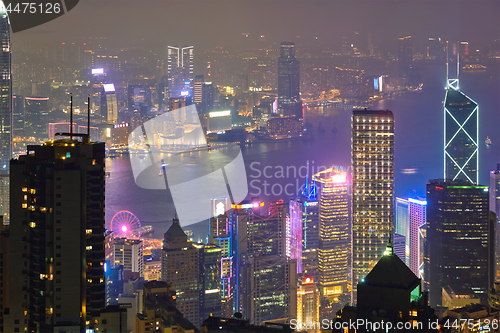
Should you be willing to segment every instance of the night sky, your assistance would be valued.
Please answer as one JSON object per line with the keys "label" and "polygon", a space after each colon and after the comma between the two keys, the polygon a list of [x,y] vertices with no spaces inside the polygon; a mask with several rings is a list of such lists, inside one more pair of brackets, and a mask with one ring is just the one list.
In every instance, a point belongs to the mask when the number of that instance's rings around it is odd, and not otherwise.
{"label": "night sky", "polygon": [[[328,1],[236,0],[209,0],[201,1],[179,0],[175,1],[159,0],[80,0],[76,8],[59,18],[38,27],[15,34],[13,41],[18,47],[36,44],[57,43],[89,37],[106,37],[111,44],[145,46],[181,44],[190,44],[200,49],[204,49],[219,46],[226,48],[264,47],[273,42],[292,40],[307,47],[339,44],[343,32],[358,31],[363,34],[372,33],[374,43],[392,40],[396,37],[411,35],[415,38],[439,37],[450,40],[467,40],[481,43],[500,38],[500,2],[496,0],[483,0],[377,1],[344,1],[332,0]],[[242,37],[241,33],[250,33],[248,38]],[[261,35],[265,36],[266,42],[260,40]]]}

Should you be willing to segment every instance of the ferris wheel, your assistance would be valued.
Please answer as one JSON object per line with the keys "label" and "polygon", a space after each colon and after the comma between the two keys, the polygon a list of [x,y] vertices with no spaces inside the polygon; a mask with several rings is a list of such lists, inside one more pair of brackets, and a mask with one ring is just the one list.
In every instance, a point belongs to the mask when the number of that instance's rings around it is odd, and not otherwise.
{"label": "ferris wheel", "polygon": [[142,232],[142,228],[139,219],[132,213],[128,211],[120,211],[115,214],[111,220],[110,230],[114,232],[115,237],[140,238]]}

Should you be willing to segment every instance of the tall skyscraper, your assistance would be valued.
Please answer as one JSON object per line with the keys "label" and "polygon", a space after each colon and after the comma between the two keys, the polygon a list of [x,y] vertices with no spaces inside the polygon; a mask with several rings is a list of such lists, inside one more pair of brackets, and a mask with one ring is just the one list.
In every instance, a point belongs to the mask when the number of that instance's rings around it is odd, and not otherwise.
{"label": "tall skyscraper", "polygon": [[379,111],[371,110],[353,110],[352,119],[352,238],[353,291],[357,285],[370,271],[382,256],[392,233],[393,224],[394,158],[394,120],[393,113],[388,110]]}
{"label": "tall skyscraper", "polygon": [[292,42],[281,42],[280,56],[278,59],[278,112],[282,115],[295,117],[299,119],[303,118],[302,102],[299,95],[300,87],[299,73],[300,71],[299,62],[295,57],[295,44]]}
{"label": "tall skyscraper", "polygon": [[343,295],[349,294],[348,283],[348,259],[350,250],[348,194],[347,181],[347,174],[345,169],[338,167],[333,167],[312,176],[319,188],[318,194],[319,210],[319,244],[318,253],[319,287],[321,296],[326,299],[331,303],[338,303]]}
{"label": "tall skyscraper", "polygon": [[412,198],[407,199],[401,198],[396,198],[396,214],[395,233],[399,234],[405,237],[405,256],[403,260],[415,275],[419,276],[420,274],[419,270],[422,262],[419,254],[420,252],[419,229],[426,221],[426,201]]}
{"label": "tall skyscraper", "polygon": [[500,163],[497,163],[497,170],[490,171],[490,182],[489,193],[490,197],[489,199],[490,211],[494,212],[497,216],[496,227],[496,263],[496,280],[500,282]]}
{"label": "tall skyscraper", "polygon": [[113,83],[109,83],[107,84],[103,84],[104,91],[101,96],[101,109],[102,107],[101,113],[106,123],[110,125],[116,125],[118,118],[118,110],[116,94],[115,87]]}
{"label": "tall skyscraper", "polygon": [[4,223],[9,224],[9,204],[10,200],[8,195],[9,189],[9,162],[12,157],[13,121],[12,98],[12,76],[10,30],[10,22],[3,2],[0,2],[0,41],[2,48],[0,55],[0,71],[2,75],[0,78],[0,88],[1,92],[0,99],[0,212],[4,217]]}
{"label": "tall skyscraper", "polygon": [[114,250],[113,259],[114,259],[113,266],[118,266],[122,265],[124,272],[136,273],[140,277],[144,277],[143,246],[143,241],[139,239],[115,238],[113,240],[113,246]]}
{"label": "tall skyscraper", "polygon": [[0,88],[2,93],[0,97],[0,171],[9,171],[9,162],[12,157],[12,129],[13,122],[12,101],[12,79],[11,75],[12,71],[11,58],[10,26],[10,22],[5,8],[3,3],[0,3],[0,40],[2,47],[0,55],[0,71],[2,75],[0,78]]}
{"label": "tall skyscraper", "polygon": [[104,143],[88,143],[86,134],[81,134],[82,141],[66,139],[50,141],[41,146],[27,146],[27,154],[11,161],[11,210],[12,222],[10,226],[10,281],[17,281],[10,284],[10,311],[5,320],[7,332],[49,332],[62,330],[82,332],[88,322],[99,316],[105,304],[104,260],[105,256],[104,243],[105,220],[104,215],[104,188],[105,184],[104,165]]}
{"label": "tall skyscraper", "polygon": [[319,333],[320,329],[317,324],[319,322],[320,312],[319,314],[320,302],[320,295],[317,287],[313,279],[309,277],[303,277],[297,292],[297,323],[301,323],[306,327],[316,327],[313,329],[308,329],[307,332],[310,333]]}
{"label": "tall skyscraper", "polygon": [[168,46],[168,93],[169,97],[192,96],[193,80],[193,58],[194,60],[193,46],[184,47]]}
{"label": "tall skyscraper", "polygon": [[473,185],[462,180],[451,181],[431,180],[427,185],[427,223],[425,253],[425,280],[429,283],[430,305],[434,307],[442,302],[442,287],[450,286],[454,290],[460,290],[465,287],[470,288],[482,301],[486,301],[487,292],[493,287],[494,277],[494,254],[495,222],[490,219],[488,186]]}
{"label": "tall skyscraper", "polygon": [[195,77],[194,84],[193,101],[196,105],[199,113],[204,114],[212,110],[213,105],[214,101],[213,84],[210,82],[204,82],[204,75],[196,75]]}
{"label": "tall skyscraper", "polygon": [[293,252],[288,249],[288,238],[296,236],[288,233],[289,227],[287,226],[289,219],[287,205],[282,202],[272,203],[267,211],[262,214],[260,212],[261,205],[257,198],[250,202],[245,202],[235,206],[231,218],[233,242],[233,276],[235,280],[235,311],[241,312],[253,324],[259,325],[266,321],[280,322],[284,323],[297,316],[297,260],[291,258],[288,254]]}
{"label": "tall skyscraper", "polygon": [[398,63],[399,75],[403,80],[403,84],[410,84],[411,79],[411,75],[413,70],[412,66],[413,60],[412,41],[411,36],[404,37],[398,38],[397,49]]}
{"label": "tall skyscraper", "polygon": [[[459,72],[460,64],[457,60],[457,79],[451,79],[447,78],[447,85],[444,103],[444,178],[454,180],[461,179],[469,182],[473,184],[478,184],[479,154],[479,129],[478,104],[459,90]],[[448,75],[448,61],[447,63],[447,77]]]}
{"label": "tall skyscraper", "polygon": [[162,280],[171,283],[172,287],[176,292],[176,301],[177,307],[184,317],[197,327],[212,313],[215,316],[219,316],[221,311],[221,294],[220,285],[221,269],[220,265],[221,259],[221,248],[214,245],[208,245],[190,242],[182,229],[176,216],[164,236],[162,256],[162,271],[161,276]]}

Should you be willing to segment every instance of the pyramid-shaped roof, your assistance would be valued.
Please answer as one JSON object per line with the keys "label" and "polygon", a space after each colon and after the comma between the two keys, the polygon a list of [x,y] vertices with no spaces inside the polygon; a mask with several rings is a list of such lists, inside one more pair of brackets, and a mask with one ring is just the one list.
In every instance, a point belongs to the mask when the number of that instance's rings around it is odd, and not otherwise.
{"label": "pyramid-shaped roof", "polygon": [[398,256],[393,253],[383,256],[375,266],[365,278],[363,284],[373,286],[397,288],[400,288],[413,290],[416,286],[420,284],[420,280],[406,265]]}

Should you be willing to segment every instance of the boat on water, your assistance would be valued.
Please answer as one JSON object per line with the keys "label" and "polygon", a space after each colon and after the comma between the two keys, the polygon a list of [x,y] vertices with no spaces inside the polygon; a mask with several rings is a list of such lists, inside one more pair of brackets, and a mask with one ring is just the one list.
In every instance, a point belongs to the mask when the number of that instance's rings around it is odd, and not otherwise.
{"label": "boat on water", "polygon": [[163,176],[165,171],[165,169],[169,164],[164,162],[163,158],[160,163],[160,169],[159,176]]}
{"label": "boat on water", "polygon": [[479,64],[468,64],[462,67],[463,72],[464,71],[469,72],[481,72],[486,71],[487,67],[483,65]]}
{"label": "boat on water", "polygon": [[485,141],[486,146],[490,146],[492,143],[491,139],[489,139],[488,135]]}

